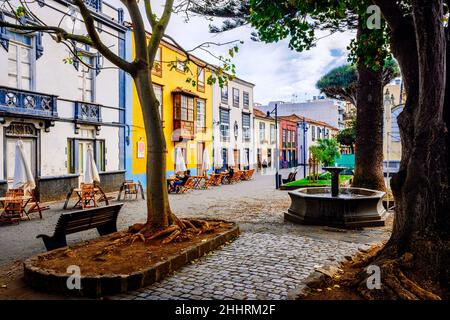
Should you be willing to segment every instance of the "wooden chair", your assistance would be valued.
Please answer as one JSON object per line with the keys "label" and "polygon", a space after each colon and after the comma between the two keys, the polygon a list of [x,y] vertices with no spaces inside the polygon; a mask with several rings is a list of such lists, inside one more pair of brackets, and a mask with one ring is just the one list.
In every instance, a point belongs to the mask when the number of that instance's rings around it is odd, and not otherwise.
{"label": "wooden chair", "polygon": [[82,183],[81,186],[81,203],[82,209],[89,208],[97,207],[97,202],[96,197],[95,186],[92,184],[88,184]]}
{"label": "wooden chair", "polygon": [[42,219],[42,211],[48,210],[51,208],[48,206],[41,206],[36,196],[35,190],[34,189],[28,191],[28,195],[32,198],[31,199],[29,202],[31,206],[29,210],[28,208],[28,214],[38,212],[39,214],[40,219]]}
{"label": "wooden chair", "polygon": [[204,183],[203,187],[204,189],[208,189],[211,185],[215,185],[214,184],[217,179],[217,176],[213,174],[211,174],[209,178],[206,175],[204,179],[205,180]]}
{"label": "wooden chair", "polygon": [[247,179],[245,180],[249,181],[247,180],[252,180],[253,178],[253,174],[254,176],[255,169],[250,169],[252,170],[249,170],[247,174]]}
{"label": "wooden chair", "polygon": [[181,193],[186,193],[187,191],[192,190],[195,186],[195,181],[193,177],[189,177],[187,181],[186,181],[184,185],[179,186],[175,187],[177,188],[176,193],[183,194]]}
{"label": "wooden chair", "polygon": [[128,199],[127,198],[131,199],[133,196],[134,195],[136,200],[138,199],[139,187],[138,183],[136,183],[132,180],[126,180],[124,183],[124,199]]}
{"label": "wooden chair", "polygon": [[230,184],[231,183],[236,183],[240,181],[243,174],[243,172],[241,171],[235,171],[232,177],[231,178]]}
{"label": "wooden chair", "polygon": [[4,203],[4,208],[0,218],[1,222],[19,223],[22,217],[23,211],[23,201],[21,197],[23,196],[23,191],[18,193],[17,189],[15,190],[11,190],[6,192],[5,197],[8,199]]}

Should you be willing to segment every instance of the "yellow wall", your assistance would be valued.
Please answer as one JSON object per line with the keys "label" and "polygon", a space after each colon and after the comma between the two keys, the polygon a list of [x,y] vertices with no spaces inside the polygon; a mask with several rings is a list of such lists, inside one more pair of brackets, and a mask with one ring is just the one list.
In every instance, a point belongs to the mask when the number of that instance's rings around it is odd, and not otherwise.
{"label": "yellow wall", "polygon": [[[196,133],[194,140],[179,143],[186,147],[187,157],[185,160],[188,169],[197,169],[197,142],[205,142],[205,146],[208,150],[211,164],[212,164],[212,151],[213,147],[212,138],[212,87],[206,83],[211,74],[211,69],[205,69],[205,93],[199,91],[190,83],[185,82],[190,77],[197,80],[197,66],[192,62],[189,64],[190,72],[184,73],[171,68],[168,64],[169,61],[176,61],[177,58],[184,60],[185,58],[182,54],[162,44],[162,77],[154,75],[152,77],[153,83],[163,86],[163,110],[164,132],[168,150],[167,161],[167,172],[168,176],[173,174],[175,163],[175,147],[179,142],[172,142],[173,122],[173,110],[172,91],[179,87],[193,92],[201,98],[206,100],[206,132],[202,133]],[[146,144],[146,138],[143,121],[142,113],[135,86],[133,85],[133,104],[131,136],[132,136],[132,174],[144,174],[146,170],[146,158],[140,159],[137,156],[137,145],[138,141],[142,141]],[[196,120],[196,105],[194,105],[194,120]],[[135,53],[134,42],[133,44],[133,56]]]}

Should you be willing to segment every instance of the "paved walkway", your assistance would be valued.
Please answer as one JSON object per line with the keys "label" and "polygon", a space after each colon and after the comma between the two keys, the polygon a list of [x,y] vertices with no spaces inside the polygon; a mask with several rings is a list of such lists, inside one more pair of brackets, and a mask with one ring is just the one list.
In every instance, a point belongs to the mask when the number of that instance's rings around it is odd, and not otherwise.
{"label": "paved walkway", "polygon": [[[253,181],[217,187],[207,190],[196,190],[187,194],[170,196],[172,210],[180,217],[220,218],[237,222],[241,228],[242,234],[237,240],[217,251],[200,259],[194,264],[186,266],[175,274],[145,289],[111,298],[116,299],[286,299],[289,291],[295,289],[315,268],[342,260],[346,256],[356,253],[358,249],[386,239],[389,235],[389,228],[367,229],[360,231],[342,231],[321,227],[297,225],[283,222],[283,212],[289,207],[290,201],[287,192],[274,190],[274,175],[256,175]],[[34,237],[40,233],[51,234],[62,209],[62,203],[51,204],[52,210],[45,212],[43,220],[36,219],[16,225],[0,227],[0,265],[23,259],[40,252],[46,252],[43,243]],[[126,229],[130,224],[145,221],[145,201],[126,201],[118,221],[119,229]],[[94,230],[68,236],[69,245],[85,239],[90,239],[98,236]]]}

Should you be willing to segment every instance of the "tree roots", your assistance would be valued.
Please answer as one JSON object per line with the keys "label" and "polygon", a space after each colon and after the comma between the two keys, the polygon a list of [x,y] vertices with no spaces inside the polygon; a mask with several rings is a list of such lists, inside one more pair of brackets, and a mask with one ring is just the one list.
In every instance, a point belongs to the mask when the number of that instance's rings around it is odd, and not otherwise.
{"label": "tree roots", "polygon": [[154,228],[150,225],[146,224],[135,224],[129,228],[131,243],[133,243],[137,240],[143,241],[157,239],[162,239],[162,244],[172,243],[171,242],[187,240],[196,235],[212,232],[217,228],[226,223],[218,221],[210,222],[198,219],[180,219],[173,214],[169,219],[171,223],[167,228]]}
{"label": "tree roots", "polygon": [[375,299],[392,299],[413,300],[417,300],[421,299],[426,300],[442,300],[439,296],[423,288],[406,276],[402,269],[411,269],[413,266],[413,255],[410,253],[406,253],[399,258],[394,259],[386,258],[382,255],[375,260],[373,255],[362,261],[354,264],[352,267],[360,267],[367,266],[367,262],[379,266],[381,271],[381,290],[371,290],[367,288],[367,274],[364,270],[360,272],[353,284],[356,284],[358,292],[366,299],[372,300]]}

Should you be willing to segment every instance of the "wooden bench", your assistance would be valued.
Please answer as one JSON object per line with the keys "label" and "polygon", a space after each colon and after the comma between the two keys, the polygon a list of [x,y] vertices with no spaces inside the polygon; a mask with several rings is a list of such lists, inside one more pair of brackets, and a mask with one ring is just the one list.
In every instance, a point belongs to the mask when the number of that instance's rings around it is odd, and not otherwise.
{"label": "wooden bench", "polygon": [[282,179],[283,184],[284,184],[295,181],[296,179],[296,177],[297,171],[296,171],[289,173],[289,174],[287,179]]}
{"label": "wooden bench", "polygon": [[110,206],[100,207],[63,214],[58,219],[53,236],[50,236],[41,234],[36,237],[42,239],[48,251],[67,246],[66,235],[96,228],[100,235],[106,235],[117,231],[116,223],[119,212],[124,204],[116,204]]}

